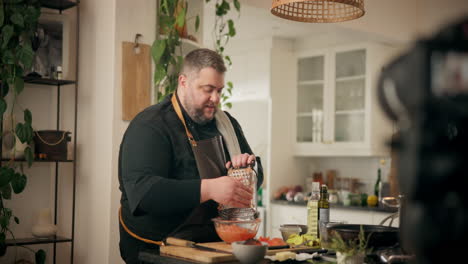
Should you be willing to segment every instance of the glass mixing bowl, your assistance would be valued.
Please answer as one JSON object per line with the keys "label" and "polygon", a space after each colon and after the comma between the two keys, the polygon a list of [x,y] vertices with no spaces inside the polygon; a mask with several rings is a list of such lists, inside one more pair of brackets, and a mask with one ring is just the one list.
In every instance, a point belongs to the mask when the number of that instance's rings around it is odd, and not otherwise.
{"label": "glass mixing bowl", "polygon": [[260,218],[252,220],[224,220],[220,218],[215,218],[211,220],[214,222],[216,232],[221,239],[227,243],[231,243],[237,241],[243,241],[254,238],[256,236],[261,220]]}

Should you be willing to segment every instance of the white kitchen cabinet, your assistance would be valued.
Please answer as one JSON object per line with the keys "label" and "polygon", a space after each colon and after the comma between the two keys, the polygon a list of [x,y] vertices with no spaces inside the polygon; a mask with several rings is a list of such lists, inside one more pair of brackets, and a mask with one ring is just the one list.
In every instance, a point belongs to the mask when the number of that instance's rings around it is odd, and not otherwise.
{"label": "white kitchen cabinet", "polygon": [[270,236],[277,237],[281,237],[281,234],[279,230],[281,224],[307,224],[307,206],[282,205],[276,204],[272,204],[270,208],[271,212],[271,232]]}
{"label": "white kitchen cabinet", "polygon": [[297,52],[297,76],[295,93],[296,101],[294,144],[295,156],[376,156],[389,155],[384,143],[392,133],[392,126],[383,115],[377,101],[377,81],[382,68],[392,53],[392,49],[382,45],[370,43],[357,45],[332,48],[310,52]]}

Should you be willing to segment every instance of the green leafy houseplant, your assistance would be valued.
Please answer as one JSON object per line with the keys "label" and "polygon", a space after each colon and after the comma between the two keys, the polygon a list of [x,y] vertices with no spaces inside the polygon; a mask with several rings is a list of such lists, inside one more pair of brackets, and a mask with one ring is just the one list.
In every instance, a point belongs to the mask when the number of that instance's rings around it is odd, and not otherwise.
{"label": "green leafy houseplant", "polygon": [[[236,32],[233,19],[226,19],[226,15],[228,14],[231,9],[231,4],[226,0],[216,0],[215,8],[216,12],[214,27],[212,33],[216,51],[222,56],[225,62],[229,67],[232,66],[232,62],[230,56],[225,54],[225,48],[231,38],[235,36]],[[228,108],[232,108],[232,104],[228,100],[230,96],[232,96],[233,83],[229,81],[227,83],[227,88],[223,92],[221,99],[221,104]],[[233,0],[232,4],[239,14],[241,6],[239,0]],[[206,0],[206,3],[210,2],[212,0]]]}
{"label": "green leafy houseplant", "polygon": [[[151,52],[156,68],[154,75],[154,83],[156,88],[155,97],[155,101],[159,102],[166,96],[176,90],[177,86],[178,72],[180,71],[183,61],[183,54],[181,37],[186,26],[186,18],[188,5],[186,0],[160,0],[157,12],[158,22],[158,28],[157,36],[162,33],[164,37],[158,37],[153,43]],[[236,32],[232,18],[227,20],[225,18],[231,9],[231,4],[240,13],[240,2],[235,0],[231,3],[225,0],[216,0],[215,8],[216,16],[213,31],[213,36],[216,50],[223,58],[228,66],[232,65],[231,57],[224,54],[225,47],[228,43],[230,38],[235,36]],[[226,107],[231,108],[232,104],[227,102],[228,98],[232,95],[233,86],[232,82],[227,82],[227,87],[224,91],[221,98],[221,103]],[[195,29],[198,30],[200,22],[198,14],[195,18]],[[206,4],[212,0],[205,0]]]}
{"label": "green leafy houseplant", "polygon": [[[187,10],[187,2],[184,0],[160,0],[157,11],[158,22],[159,28],[157,32],[157,37],[152,46],[151,53],[155,66],[154,81],[156,89],[155,95],[158,102],[162,100],[167,95],[173,92],[177,87],[177,74],[180,70],[183,61],[183,57],[177,54],[182,54],[181,45],[182,44],[179,31],[185,27]],[[197,15],[196,23],[196,27],[198,30],[199,22],[199,18]],[[158,37],[161,32],[164,37]]]}
{"label": "green leafy houseplant", "polygon": [[344,241],[339,234],[335,231],[332,235],[332,240],[330,248],[337,252],[337,256],[338,264],[342,264],[361,263],[367,254],[372,250],[368,248],[368,242],[372,232],[366,239],[363,228],[361,225],[359,234],[357,239],[353,240]]}
{"label": "green leafy houseplant", "polygon": [[[34,54],[32,47],[31,39],[36,29],[38,20],[40,15],[40,4],[38,0],[0,0],[0,118],[1,116],[0,124],[3,124],[3,120],[6,116],[12,123],[9,131],[3,131],[3,125],[0,126],[0,133],[3,141],[7,132],[13,135],[13,145],[15,150],[17,145],[16,138],[22,143],[29,145],[24,149],[24,154],[28,168],[32,165],[34,158],[31,147],[33,143],[32,114],[28,109],[23,109],[24,122],[13,123],[15,119],[13,111],[17,105],[17,99],[24,88],[24,83],[23,76],[26,71],[31,68],[33,62]],[[8,232],[15,239],[10,227],[12,220],[17,224],[21,221],[14,215],[12,209],[6,207],[4,201],[12,199],[12,191],[16,194],[20,193],[25,189],[28,177],[24,174],[22,162],[16,162],[14,153],[9,161],[2,163],[0,171],[0,256],[6,255],[6,236]],[[42,250],[35,252],[36,263],[45,263],[45,252]],[[6,111],[8,107],[6,98],[7,94],[11,98],[9,112]]]}

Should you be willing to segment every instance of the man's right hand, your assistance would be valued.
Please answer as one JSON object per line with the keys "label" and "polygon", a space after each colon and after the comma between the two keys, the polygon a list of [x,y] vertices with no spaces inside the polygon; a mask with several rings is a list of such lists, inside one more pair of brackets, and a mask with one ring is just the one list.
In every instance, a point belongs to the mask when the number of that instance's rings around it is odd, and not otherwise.
{"label": "man's right hand", "polygon": [[228,176],[218,177],[220,178],[208,179],[203,179],[201,182],[201,203],[211,199],[221,204],[240,208],[249,207],[253,196],[252,190],[248,187],[241,183],[240,181]]}

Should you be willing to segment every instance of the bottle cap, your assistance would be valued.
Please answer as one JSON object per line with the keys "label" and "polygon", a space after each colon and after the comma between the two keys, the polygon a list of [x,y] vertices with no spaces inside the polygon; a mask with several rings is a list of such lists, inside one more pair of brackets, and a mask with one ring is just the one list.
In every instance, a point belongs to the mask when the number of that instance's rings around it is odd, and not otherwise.
{"label": "bottle cap", "polygon": [[319,193],[320,189],[320,183],[318,182],[312,182],[312,191],[315,192],[313,191],[318,191]]}

